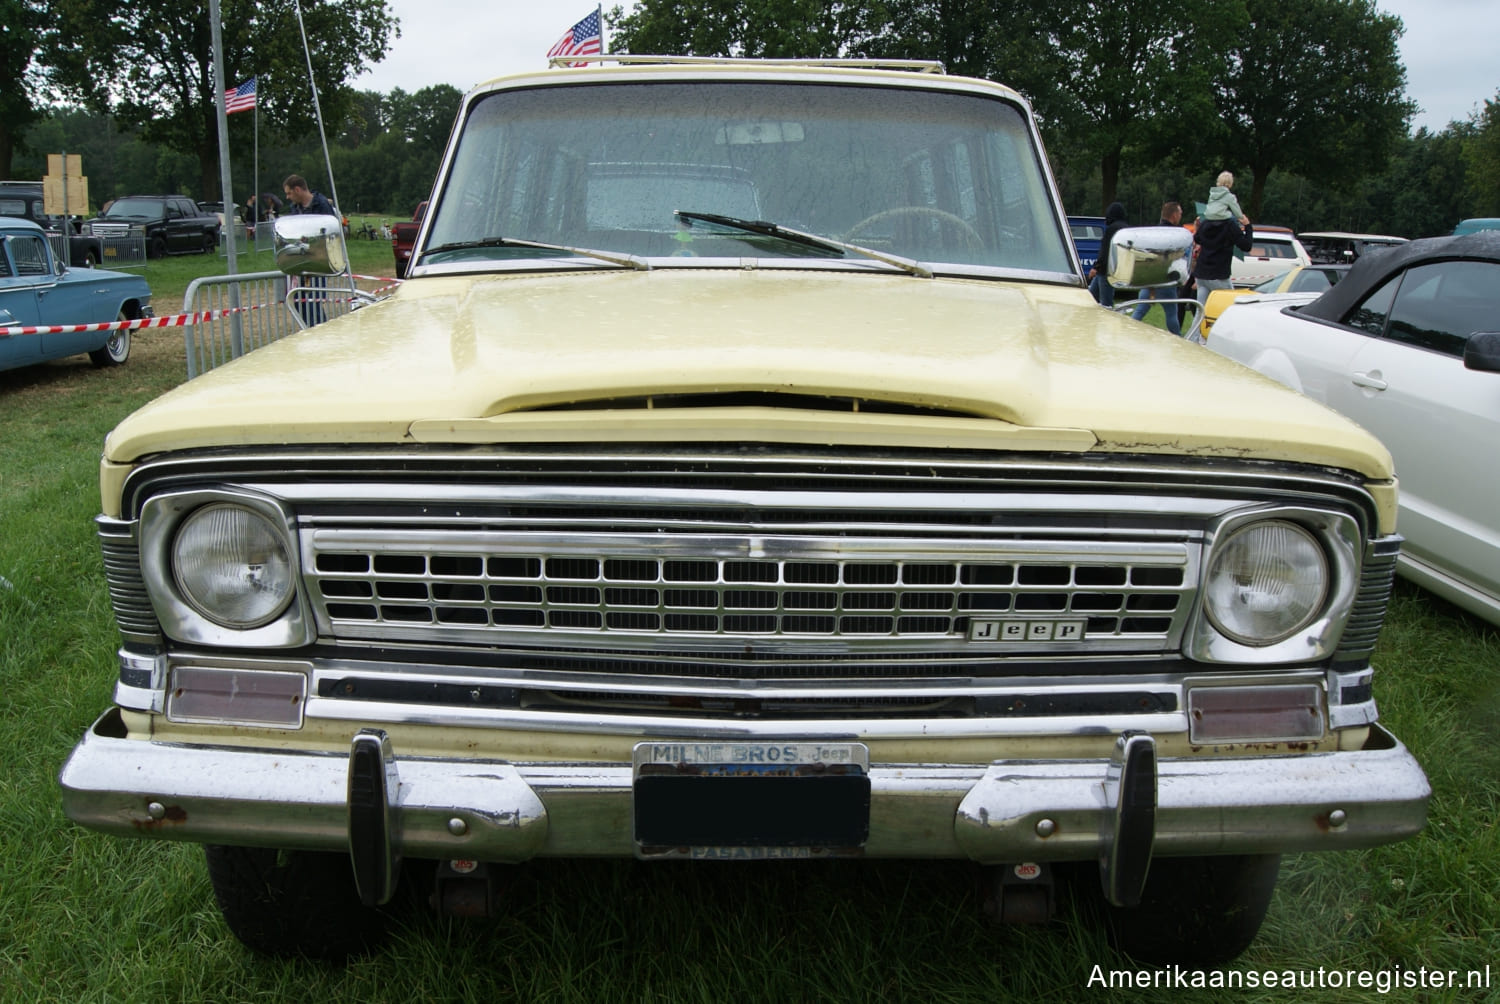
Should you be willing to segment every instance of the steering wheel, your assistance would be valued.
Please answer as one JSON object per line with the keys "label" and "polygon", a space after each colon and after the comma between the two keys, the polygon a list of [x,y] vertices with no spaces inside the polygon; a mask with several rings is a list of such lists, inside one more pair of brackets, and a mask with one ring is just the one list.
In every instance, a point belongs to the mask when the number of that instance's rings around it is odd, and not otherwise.
{"label": "steering wheel", "polygon": [[982,237],[974,227],[962,218],[946,211],[924,206],[899,206],[878,212],[867,217],[854,224],[845,234],[845,239],[853,243],[858,233],[876,224],[892,218],[911,216],[927,216],[932,217],[954,228],[962,234],[970,250],[983,250],[985,245]]}

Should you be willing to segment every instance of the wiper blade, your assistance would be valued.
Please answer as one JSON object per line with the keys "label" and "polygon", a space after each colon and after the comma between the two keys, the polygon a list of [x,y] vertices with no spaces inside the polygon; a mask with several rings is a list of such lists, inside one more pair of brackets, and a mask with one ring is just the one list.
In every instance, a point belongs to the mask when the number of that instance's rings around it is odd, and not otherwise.
{"label": "wiper blade", "polygon": [[933,273],[921,263],[909,258],[888,254],[826,236],[813,234],[790,228],[768,221],[749,220],[717,214],[693,211],[676,210],[674,216],[690,223],[697,220],[747,232],[781,239],[801,245],[839,253],[850,252],[888,264],[921,278],[933,278]]}
{"label": "wiper blade", "polygon": [[793,243],[843,255],[847,249],[829,240],[783,227],[770,221],[749,220],[712,213],[678,210],[673,215],[686,222],[701,221],[745,232],[767,236]]}
{"label": "wiper blade", "polygon": [[475,240],[452,242],[423,250],[421,256],[451,251],[496,247],[522,247],[565,252],[602,261],[619,266],[640,270],[649,270],[653,267],[647,262],[635,256],[622,253],[498,236]]}

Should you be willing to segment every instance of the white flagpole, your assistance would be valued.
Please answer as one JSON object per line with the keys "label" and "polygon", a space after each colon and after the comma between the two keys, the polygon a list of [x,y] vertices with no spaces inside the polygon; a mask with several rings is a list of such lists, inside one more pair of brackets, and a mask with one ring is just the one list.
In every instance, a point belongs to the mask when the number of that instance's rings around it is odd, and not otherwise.
{"label": "white flagpole", "polygon": [[606,41],[605,26],[602,14],[602,4],[596,7],[596,16],[599,18],[601,55],[607,54],[609,50]]}

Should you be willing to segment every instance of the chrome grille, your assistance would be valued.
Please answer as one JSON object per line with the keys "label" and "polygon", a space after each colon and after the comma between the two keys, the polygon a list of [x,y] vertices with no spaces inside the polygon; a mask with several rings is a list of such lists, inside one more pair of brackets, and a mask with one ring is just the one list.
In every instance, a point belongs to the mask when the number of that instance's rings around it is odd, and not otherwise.
{"label": "chrome grille", "polygon": [[111,603],[120,632],[127,639],[149,643],[160,643],[160,627],[141,576],[139,549],[134,533],[134,524],[101,516],[95,519]]}
{"label": "chrome grille", "polygon": [[1009,650],[1108,645],[1154,652],[1176,642],[1197,577],[1198,545],[1186,540],[1127,544],[1118,542],[953,540],[802,536],[741,537],[691,534],[628,535],[557,531],[500,533],[449,527],[430,531],[325,529],[303,531],[304,567],[321,628],[337,638],[434,640],[563,633],[628,646],[630,640],[760,637],[851,642],[992,642]]}
{"label": "chrome grille", "polygon": [[129,223],[107,223],[95,222],[90,225],[93,235],[106,238],[117,238],[129,236],[132,229]]}

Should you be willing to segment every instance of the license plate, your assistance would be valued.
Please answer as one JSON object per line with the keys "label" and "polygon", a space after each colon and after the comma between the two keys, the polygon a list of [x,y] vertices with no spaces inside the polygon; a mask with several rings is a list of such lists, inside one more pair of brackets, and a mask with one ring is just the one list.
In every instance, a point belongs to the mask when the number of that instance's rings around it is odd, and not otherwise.
{"label": "license plate", "polygon": [[634,829],[638,853],[651,857],[665,856],[724,860],[810,857],[857,853],[868,838],[870,791],[867,747],[856,743],[684,743],[639,743],[634,750]]}

